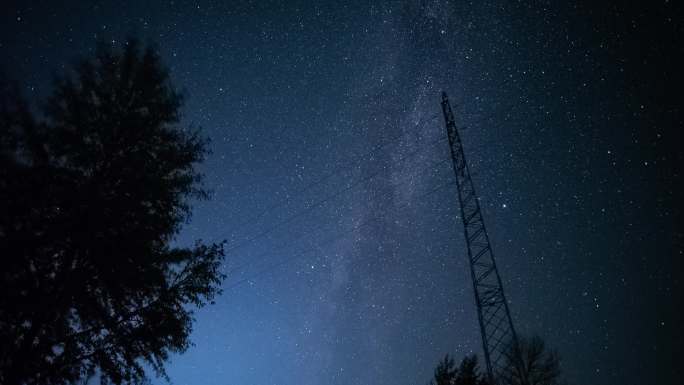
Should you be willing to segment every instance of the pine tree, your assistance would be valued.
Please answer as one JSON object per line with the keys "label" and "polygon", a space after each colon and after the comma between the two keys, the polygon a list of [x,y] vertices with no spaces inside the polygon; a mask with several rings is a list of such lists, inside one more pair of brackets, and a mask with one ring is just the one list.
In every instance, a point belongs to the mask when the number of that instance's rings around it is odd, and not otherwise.
{"label": "pine tree", "polygon": [[499,384],[504,385],[556,385],[560,383],[560,360],[558,355],[555,351],[547,349],[543,340],[537,336],[529,338],[519,338],[520,363],[513,358],[517,356],[512,351],[506,356],[510,357],[507,364],[507,369],[499,378]]}
{"label": "pine tree", "polygon": [[447,354],[434,370],[434,376],[430,383],[432,385],[487,385],[485,378],[479,371],[478,360],[476,355],[466,356],[457,368],[452,357]]}
{"label": "pine tree", "polygon": [[170,352],[182,352],[188,347],[193,318],[189,305],[203,306],[218,294],[223,277],[219,270],[223,255],[222,244],[196,244],[191,247],[175,247],[170,244],[184,222],[190,217],[190,200],[208,198],[196,166],[206,155],[206,143],[197,133],[178,126],[182,97],[172,88],[168,74],[153,48],[142,49],[132,39],[119,51],[101,45],[92,59],[82,60],[72,73],[59,77],[42,116],[37,118],[6,82],[0,84],[0,246],[2,261],[0,272],[0,384],[68,384],[98,372],[102,379],[115,383],[145,381],[144,362],[164,376],[164,364]]}
{"label": "pine tree", "polygon": [[453,359],[447,353],[443,359],[434,370],[434,379],[429,383],[432,385],[452,385],[457,375],[458,371],[455,367],[455,363]]}
{"label": "pine tree", "polygon": [[480,373],[477,356],[473,354],[464,358],[461,362],[458,369],[458,374],[454,382],[455,385],[486,385],[485,376]]}

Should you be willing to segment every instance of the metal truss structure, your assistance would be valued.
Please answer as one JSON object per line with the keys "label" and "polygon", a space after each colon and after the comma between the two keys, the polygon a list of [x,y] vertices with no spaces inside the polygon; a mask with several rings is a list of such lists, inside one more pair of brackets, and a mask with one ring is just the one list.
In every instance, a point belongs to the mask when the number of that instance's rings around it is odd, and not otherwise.
{"label": "metal truss structure", "polygon": [[457,180],[458,196],[474,291],[488,377],[491,384],[499,385],[502,377],[512,371],[511,363],[520,363],[520,353],[517,336],[513,324],[500,277],[495,261],[487,231],[483,219],[478,197],[475,191],[463,150],[462,142],[456,126],[453,113],[446,93],[442,93],[442,107],[451,153],[453,168]]}

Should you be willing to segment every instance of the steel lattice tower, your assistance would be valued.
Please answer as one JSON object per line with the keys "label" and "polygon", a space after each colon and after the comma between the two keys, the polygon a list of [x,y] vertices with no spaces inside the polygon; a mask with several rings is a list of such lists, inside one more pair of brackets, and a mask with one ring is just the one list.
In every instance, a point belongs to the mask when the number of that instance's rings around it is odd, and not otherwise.
{"label": "steel lattice tower", "polygon": [[[447,95],[443,92],[441,101],[451,153],[453,166],[456,177],[461,217],[463,222],[469,262],[483,344],[487,373],[491,384],[497,384],[502,373],[511,371],[510,362],[521,362],[517,336],[515,332],[499,274],[477,197],[466,161],[461,140],[456,127],[454,117]],[[512,353],[516,357],[508,357]]]}

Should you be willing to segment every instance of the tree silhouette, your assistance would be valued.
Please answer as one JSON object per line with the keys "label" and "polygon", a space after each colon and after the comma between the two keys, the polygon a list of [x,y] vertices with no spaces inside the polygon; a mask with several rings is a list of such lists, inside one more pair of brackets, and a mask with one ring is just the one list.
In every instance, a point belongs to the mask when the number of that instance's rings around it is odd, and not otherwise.
{"label": "tree silhouette", "polygon": [[434,370],[434,377],[429,384],[434,385],[487,385],[484,375],[480,374],[478,364],[477,355],[466,356],[461,362],[457,369],[454,360],[447,354]]}
{"label": "tree silhouette", "polygon": [[[538,336],[528,338],[523,337],[519,339],[520,360],[516,360],[513,348],[507,354],[506,370],[497,377],[497,385],[561,385],[560,377],[561,373],[559,356],[556,352],[547,348],[543,340]],[[447,354],[444,359],[440,361],[434,372],[434,377],[429,384],[434,385],[489,385],[486,374],[480,372],[477,355],[466,356],[456,368],[454,359]]]}
{"label": "tree silhouette", "polygon": [[555,351],[547,349],[543,340],[539,336],[528,338],[524,337],[519,339],[520,361],[516,360],[512,350],[507,354],[508,360],[506,370],[500,375],[498,380],[501,385],[556,385],[560,383],[560,360],[558,355]]}
{"label": "tree silhouette", "polygon": [[452,385],[457,375],[458,371],[455,367],[455,363],[452,357],[446,354],[443,360],[441,360],[437,366],[434,371],[434,377],[430,384],[433,385]]}
{"label": "tree silhouette", "polygon": [[213,299],[224,276],[218,270],[223,257],[223,244],[196,244],[192,247],[173,247],[170,243],[190,214],[189,200],[208,197],[195,166],[205,158],[206,145],[197,132],[178,127],[181,98],[172,88],[167,72],[153,48],[141,49],[132,39],[119,51],[101,45],[92,59],[81,61],[72,73],[57,78],[54,92],[48,99],[39,119],[6,81],[0,83],[0,248],[3,262],[0,271],[0,384],[56,384],[76,382],[97,373],[105,383],[139,383],[145,381],[144,363],[165,377],[164,364],[170,352],[181,352],[188,348],[193,316],[190,305],[202,306]]}
{"label": "tree silhouette", "polygon": [[458,370],[458,374],[455,381],[455,385],[488,385],[487,381],[485,380],[485,376],[480,373],[479,369],[478,360],[476,355],[467,356],[462,360]]}

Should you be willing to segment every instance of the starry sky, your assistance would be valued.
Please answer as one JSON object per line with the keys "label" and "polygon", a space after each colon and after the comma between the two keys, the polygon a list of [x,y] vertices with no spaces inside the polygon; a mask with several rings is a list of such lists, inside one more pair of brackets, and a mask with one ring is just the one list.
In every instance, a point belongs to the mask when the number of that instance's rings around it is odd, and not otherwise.
{"label": "starry sky", "polygon": [[192,337],[194,347],[170,360],[167,370],[173,384],[425,384],[439,358],[449,351],[458,357],[481,352],[481,342],[438,93],[449,92],[518,334],[541,336],[561,354],[565,378],[572,384],[674,384],[681,374],[682,317],[676,306],[682,302],[681,166],[683,116],[681,102],[682,12],[674,2],[649,2],[648,6],[544,1],[273,2],[272,1],[151,1],[3,2],[0,20],[0,68],[20,84],[28,99],[39,100],[50,92],[52,74],[70,67],[75,58],[92,53],[98,40],[118,47],[131,35],[156,44],[176,86],[186,95],[182,124],[200,127],[211,140],[212,153],[201,167],[214,198],[196,203],[193,218],[178,236],[177,244],[228,239],[224,292],[213,305],[198,311]]}

